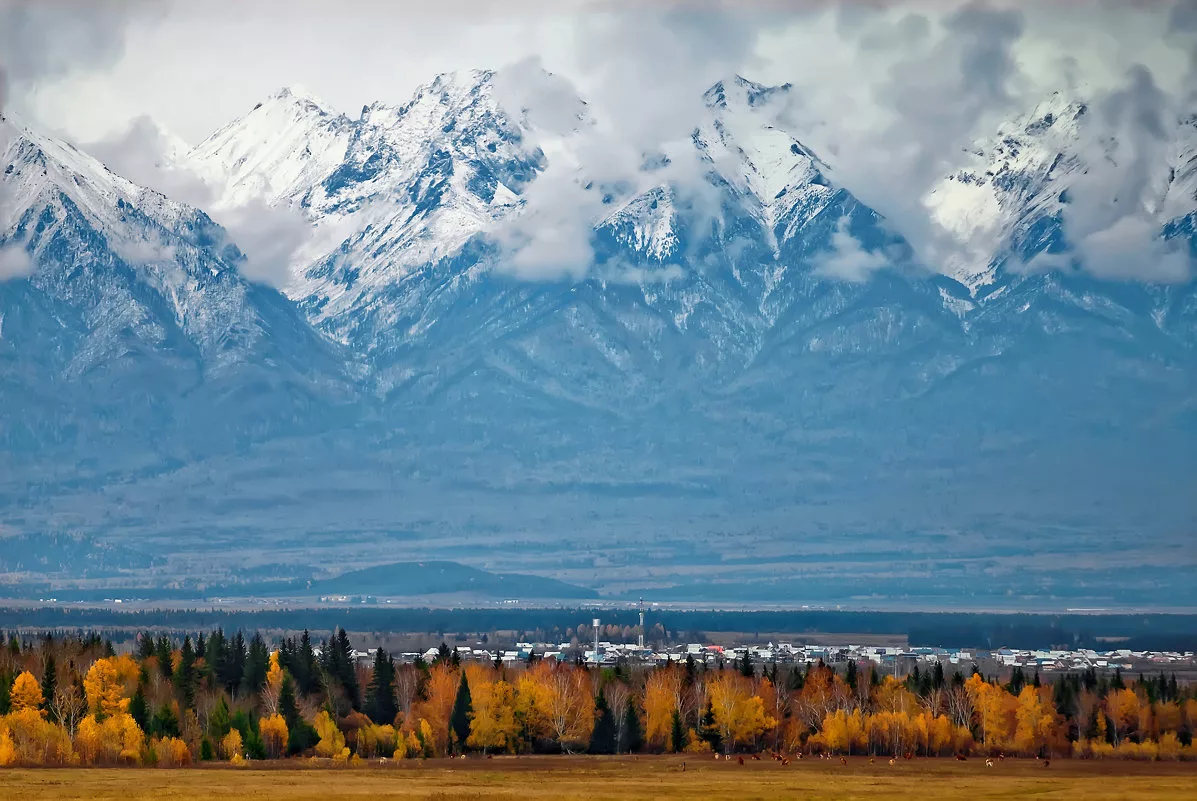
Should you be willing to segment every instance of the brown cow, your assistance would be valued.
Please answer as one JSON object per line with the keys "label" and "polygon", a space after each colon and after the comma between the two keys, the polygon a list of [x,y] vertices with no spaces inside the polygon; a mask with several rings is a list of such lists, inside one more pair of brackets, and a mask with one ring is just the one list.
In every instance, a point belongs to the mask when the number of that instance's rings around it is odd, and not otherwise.
{"label": "brown cow", "polygon": [[738,764],[742,766],[746,763],[745,762],[743,756],[739,756],[738,759]]}

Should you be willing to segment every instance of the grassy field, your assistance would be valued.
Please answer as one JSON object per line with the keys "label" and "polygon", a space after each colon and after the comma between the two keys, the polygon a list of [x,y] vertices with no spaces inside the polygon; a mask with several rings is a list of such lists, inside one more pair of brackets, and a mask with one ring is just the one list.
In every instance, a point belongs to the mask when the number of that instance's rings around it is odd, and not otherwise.
{"label": "grassy field", "polygon": [[130,769],[0,769],[0,798],[27,801],[62,799],[129,801],[227,797],[276,801],[326,800],[331,798],[500,799],[696,799],[720,797],[742,799],[836,798],[841,799],[892,797],[991,799],[1019,798],[1103,800],[1197,798],[1197,764],[1059,761],[1046,768],[1032,760],[1008,760],[989,770],[982,760],[917,760],[890,767],[884,760],[851,759],[848,765],[807,760],[784,767],[768,760],[740,765],[690,758],[672,757],[607,758],[585,757],[507,757],[490,760],[435,760],[371,765],[355,769],[312,768],[300,763],[286,763],[266,769],[217,766],[182,770]]}

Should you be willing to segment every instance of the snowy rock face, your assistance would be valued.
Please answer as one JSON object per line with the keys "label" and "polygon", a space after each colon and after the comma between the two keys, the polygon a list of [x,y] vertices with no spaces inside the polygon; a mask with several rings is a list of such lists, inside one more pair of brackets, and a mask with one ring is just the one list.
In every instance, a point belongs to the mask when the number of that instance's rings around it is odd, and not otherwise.
{"label": "snowy rock face", "polygon": [[[215,188],[212,215],[265,204],[301,218],[309,236],[293,254],[281,294],[242,279],[238,246],[203,212],[127,182],[69,146],[5,123],[0,204],[0,266],[16,276],[0,284],[0,400],[12,411],[0,430],[9,454],[39,454],[39,474],[59,475],[65,454],[107,450],[119,464],[95,475],[146,470],[120,508],[135,507],[136,486],[171,492],[225,474],[238,515],[197,494],[190,503],[231,542],[309,534],[289,559],[339,559],[410,528],[418,559],[465,541],[506,569],[595,570],[581,555],[611,511],[611,497],[635,501],[619,513],[623,557],[634,562],[652,547],[659,562],[741,559],[744,542],[725,552],[720,538],[756,531],[747,559],[796,568],[815,536],[866,544],[901,529],[924,565],[942,558],[1005,560],[1007,539],[986,552],[985,537],[1035,538],[1047,522],[1085,537],[1118,537],[1144,521],[1168,548],[1192,532],[1176,487],[1192,486],[1197,428],[1197,307],[1192,284],[1099,280],[1075,264],[1068,206],[1088,183],[1095,145],[1085,137],[1085,105],[1056,96],[976,147],[974,165],[946,178],[924,201],[935,223],[963,245],[956,264],[924,265],[898,232],[840,182],[835,167],[779,125],[790,89],[734,78],[711,87],[684,153],[647,154],[634,182],[602,182],[567,139],[550,141],[509,101],[495,72],[440,75],[401,106],[374,103],[347,117],[299,90],[281,90],[174,161]],[[596,213],[585,221],[592,261],[584,276],[532,281],[513,275],[503,235],[557,159],[570,159]],[[1197,249],[1197,122],[1183,120],[1165,162],[1151,167],[1145,215],[1164,240]],[[31,508],[34,522],[96,501],[66,488]],[[149,531],[144,518],[112,514],[107,524],[129,534]],[[692,181],[681,183],[668,158],[693,160]],[[157,516],[164,533],[196,524]],[[579,100],[578,130],[593,123]]]}
{"label": "snowy rock face", "polygon": [[[294,404],[281,398],[267,399],[273,389],[302,392],[335,389],[342,371],[328,344],[311,332],[285,297],[243,281],[236,267],[242,255],[206,214],[123,179],[73,147],[9,121],[1,122],[0,252],[25,259],[28,274],[0,283],[0,357],[5,365],[5,406],[18,411],[4,431],[7,443],[17,451],[44,436],[70,438],[72,429],[87,426],[87,418],[109,416],[114,433],[126,428],[137,439],[193,419],[213,422],[209,405],[236,393],[246,416],[229,422],[234,430],[272,409],[286,417]],[[265,391],[255,384],[263,380],[281,385]]]}

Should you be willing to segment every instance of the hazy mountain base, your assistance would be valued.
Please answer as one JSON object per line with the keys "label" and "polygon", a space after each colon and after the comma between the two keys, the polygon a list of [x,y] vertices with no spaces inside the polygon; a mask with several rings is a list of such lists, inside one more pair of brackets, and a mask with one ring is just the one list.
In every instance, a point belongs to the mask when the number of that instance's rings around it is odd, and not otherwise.
{"label": "hazy mountain base", "polygon": [[157,562],[120,569],[104,581],[214,583],[243,582],[246,595],[261,590],[263,580],[301,578],[385,562],[445,559],[492,571],[528,571],[610,593],[708,601],[831,602],[882,596],[892,601],[1022,606],[1195,605],[1190,494],[1193,459],[1185,432],[1147,420],[1131,431],[1098,431],[1102,393],[1077,385],[1088,406],[1063,395],[1055,403],[1077,403],[1071,431],[1059,423],[1070,418],[1038,403],[1051,431],[1025,424],[1015,437],[998,429],[1001,393],[968,390],[959,401],[990,398],[966,415],[916,403],[846,410],[838,426],[808,427],[757,414],[746,421],[730,399],[710,403],[707,416],[691,410],[659,408],[636,420],[585,410],[521,413],[505,428],[494,420],[507,410],[457,403],[449,420],[436,406],[395,409],[402,423],[387,432],[368,424],[318,437],[274,440],[237,453],[139,470],[82,478],[29,464],[1,474],[21,477],[36,489],[4,488],[9,518],[24,529],[92,533],[109,548],[131,545]]}

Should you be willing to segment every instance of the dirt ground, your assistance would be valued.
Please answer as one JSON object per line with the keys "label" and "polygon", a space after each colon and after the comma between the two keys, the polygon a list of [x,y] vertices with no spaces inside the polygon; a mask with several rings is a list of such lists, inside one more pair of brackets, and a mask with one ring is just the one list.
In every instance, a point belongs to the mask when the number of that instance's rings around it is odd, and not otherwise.
{"label": "dirt ground", "polygon": [[808,759],[785,766],[771,761],[717,762],[709,757],[680,756],[607,758],[585,757],[509,757],[395,762],[340,769],[293,761],[243,768],[216,766],[188,769],[0,769],[0,800],[86,799],[100,801],[160,801],[193,798],[229,798],[326,801],[331,798],[474,799],[697,799],[721,797],[741,799],[846,799],[887,797],[964,798],[973,801],[1012,798],[1110,800],[1197,798],[1197,763],[1134,763],[1118,761],[1059,760],[1046,767],[1033,760],[1008,760],[988,769],[982,760],[915,760],[891,766],[885,760],[851,759],[848,765]]}

